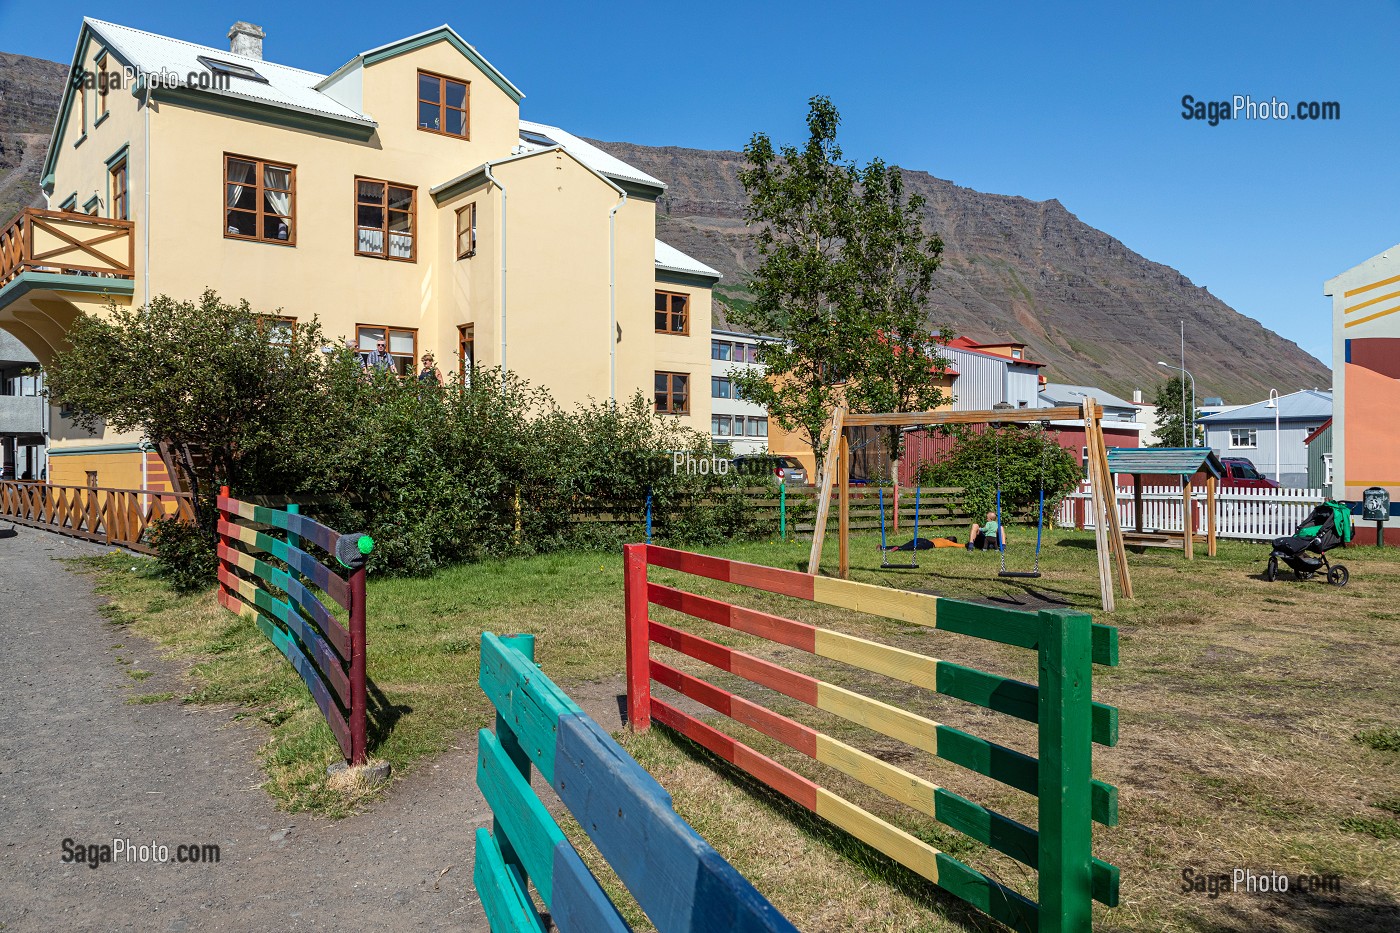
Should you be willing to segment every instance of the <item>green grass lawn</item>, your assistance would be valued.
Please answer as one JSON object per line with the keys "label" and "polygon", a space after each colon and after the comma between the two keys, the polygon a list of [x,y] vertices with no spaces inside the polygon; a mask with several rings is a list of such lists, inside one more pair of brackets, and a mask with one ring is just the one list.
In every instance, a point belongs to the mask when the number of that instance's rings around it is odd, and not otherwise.
{"label": "green grass lawn", "polygon": [[[1219,557],[1186,562],[1179,553],[1157,550],[1129,556],[1138,598],[1100,614],[1092,534],[1055,530],[1048,535],[1039,580],[998,580],[996,555],[945,549],[920,553],[920,570],[880,571],[876,534],[852,539],[852,579],[1025,608],[1060,602],[1120,627],[1122,666],[1095,669],[1094,696],[1121,709],[1120,745],[1095,749],[1095,775],[1120,787],[1120,827],[1095,827],[1095,853],[1123,869],[1123,904],[1096,914],[1096,929],[1238,931],[1267,929],[1389,931],[1400,927],[1400,554],[1363,547],[1332,553],[1353,571],[1349,587],[1261,578],[1266,546],[1221,541]],[[618,553],[573,553],[456,567],[426,580],[375,580],[368,589],[369,673],[381,702],[371,752],[406,773],[491,719],[476,683],[479,632],[534,632],[540,666],[567,690],[622,684],[621,560]],[[623,742],[675,797],[676,807],[803,930],[959,930],[959,911],[928,885],[656,728]],[[297,676],[252,626],[218,607],[212,596],[174,597],[144,560],[121,557],[98,561],[113,620],[161,643],[192,666],[185,702],[233,702],[268,724],[267,789],[287,809],[342,815],[363,802],[326,784],[324,766],[339,756],[330,734]],[[1034,681],[1034,653],[656,570],[654,574],[690,589],[1003,675]],[[1033,733],[1027,724],[656,608],[656,618],[1033,754]],[[1033,826],[1034,800],[877,735],[673,655],[678,665]],[[1031,896],[1034,873],[745,728],[734,725],[731,734]],[[1341,893],[1279,896],[1186,894],[1180,890],[1185,867],[1342,875]],[[708,549],[718,555],[798,570],[807,560],[807,542],[769,540]],[[1034,529],[1016,529],[1008,565],[1026,570]],[[835,537],[828,539],[824,567],[835,568]]]}

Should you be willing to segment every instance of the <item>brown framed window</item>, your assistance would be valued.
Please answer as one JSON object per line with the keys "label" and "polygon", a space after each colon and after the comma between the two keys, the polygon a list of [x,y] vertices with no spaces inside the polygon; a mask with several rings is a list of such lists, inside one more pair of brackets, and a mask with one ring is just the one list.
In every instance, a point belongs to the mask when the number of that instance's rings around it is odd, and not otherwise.
{"label": "brown framed window", "polygon": [[269,343],[279,346],[290,345],[295,334],[298,320],[292,316],[268,315],[261,315],[261,323],[263,330],[267,335]]}
{"label": "brown framed window", "polygon": [[688,335],[689,313],[689,295],[657,290],[655,294],[655,332],[682,335]]}
{"label": "brown framed window", "polygon": [[374,356],[378,351],[379,345],[383,344],[393,370],[402,376],[413,376],[417,360],[417,329],[391,327],[386,325],[357,325],[357,346],[360,357],[369,361],[371,365],[378,365]]}
{"label": "brown framed window", "polygon": [[421,130],[465,139],[469,138],[468,112],[469,108],[469,82],[419,70],[417,81],[417,126]]}
{"label": "brown framed window", "polygon": [[459,336],[459,371],[464,381],[468,380],[475,364],[474,343],[474,324],[468,324],[458,326]]}
{"label": "brown framed window", "polygon": [[684,373],[655,372],[655,411],[660,414],[689,414],[689,375]]}
{"label": "brown framed window", "polygon": [[111,217],[115,219],[126,220],[130,219],[129,210],[128,175],[128,162],[124,159],[110,169],[111,185],[111,194],[110,209]]}
{"label": "brown framed window", "polygon": [[457,210],[456,215],[457,259],[469,258],[475,254],[477,247],[477,214],[476,203],[472,202]]}
{"label": "brown framed window", "polygon": [[356,239],[355,254],[412,262],[416,259],[416,188],[379,180],[357,177],[355,182]]}
{"label": "brown framed window", "polygon": [[95,68],[99,81],[104,83],[99,91],[96,109],[97,113],[95,124],[103,119],[108,114],[108,89],[103,78],[107,70],[108,57],[105,53],[96,60]]}
{"label": "brown framed window", "polygon": [[225,205],[225,237],[294,246],[296,241],[295,220],[295,166],[225,153],[224,157]]}

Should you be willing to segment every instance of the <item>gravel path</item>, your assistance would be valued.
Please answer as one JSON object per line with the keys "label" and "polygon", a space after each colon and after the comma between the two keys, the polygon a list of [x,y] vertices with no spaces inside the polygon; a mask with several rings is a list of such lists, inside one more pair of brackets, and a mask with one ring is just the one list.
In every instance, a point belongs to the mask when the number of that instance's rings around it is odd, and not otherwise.
{"label": "gravel path", "polygon": [[[105,623],[90,579],[66,569],[56,560],[105,550],[86,543],[20,527],[16,537],[0,537],[0,816],[0,931],[97,930],[487,930],[471,880],[472,835],[490,818],[474,782],[475,737],[463,736],[462,747],[404,779],[371,811],[339,822],[279,812],[262,789],[254,752],[267,736],[258,725],[235,721],[233,708],[127,703],[133,695],[178,689],[179,666],[161,660],[152,645]],[[221,858],[217,864],[65,864],[63,842],[109,844],[117,838],[168,846],[173,859],[178,843],[217,843]],[[599,684],[579,701],[610,731],[620,724],[612,690]],[[127,672],[137,667],[155,674],[138,685]]]}

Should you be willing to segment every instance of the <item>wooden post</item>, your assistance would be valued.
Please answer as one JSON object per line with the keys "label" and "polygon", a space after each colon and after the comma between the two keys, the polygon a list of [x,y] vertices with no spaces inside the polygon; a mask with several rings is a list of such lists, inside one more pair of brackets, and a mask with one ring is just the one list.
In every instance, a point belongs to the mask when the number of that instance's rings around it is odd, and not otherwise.
{"label": "wooden post", "polygon": [[1090,930],[1092,903],[1092,864],[1091,781],[1092,773],[1091,616],[1059,610],[1040,612],[1038,703],[1038,857],[1039,930],[1043,933],[1075,933]]}
{"label": "wooden post", "polygon": [[[1108,532],[1109,520],[1108,513],[1110,509],[1116,510],[1116,494],[1106,490],[1106,483],[1111,481],[1106,475],[1106,460],[1102,459],[1098,448],[1099,440],[1094,429],[1093,414],[1095,407],[1092,399],[1085,398],[1081,413],[1086,433],[1086,443],[1089,449],[1089,467],[1093,516],[1095,524],[1096,558],[1098,567],[1102,606],[1105,612],[1114,611],[1114,598],[1109,549],[1110,545]],[[1109,495],[1115,495],[1115,500],[1110,503],[1105,499]]]}
{"label": "wooden post", "polygon": [[1187,476],[1184,480],[1183,489],[1183,549],[1186,560],[1194,560],[1193,542],[1195,530],[1195,526],[1193,506],[1193,482],[1191,477]]}
{"label": "wooden post", "polygon": [[624,582],[625,638],[628,726],[633,733],[645,732],[651,725],[651,714],[647,564],[647,544],[626,544],[624,548]]}
{"label": "wooden post", "polygon": [[1139,473],[1133,473],[1134,489],[1135,530],[1141,534],[1145,530],[1144,525],[1144,505],[1142,475]]}
{"label": "wooden post", "polygon": [[834,476],[835,463],[839,450],[839,444],[844,428],[845,409],[838,406],[834,409],[828,442],[828,446],[817,499],[817,510],[813,531],[813,538],[806,572],[812,575],[819,573]]}
{"label": "wooden post", "polygon": [[1126,598],[1132,599],[1134,595],[1117,503],[1116,485],[1108,465],[1106,443],[1101,424],[1102,409],[1093,405],[1093,416],[1098,447],[1101,458],[1101,471],[1106,480],[1112,506],[1109,512],[1109,533],[1110,555],[1115,561],[1121,594]]}
{"label": "wooden post", "polygon": [[350,700],[349,721],[351,748],[351,766],[365,765],[367,761],[367,699],[366,664],[366,568],[362,566],[351,574],[348,581],[350,594],[349,627],[351,651],[349,678],[350,684]]}
{"label": "wooden post", "polygon": [[[1076,530],[1083,531],[1086,525],[1086,508],[1085,510],[1086,499],[1082,497],[1076,497],[1074,500],[1074,518]],[[1090,482],[1092,492],[1092,479]]]}
{"label": "wooden post", "polygon": [[1206,510],[1207,532],[1207,553],[1209,557],[1215,557],[1217,553],[1217,533],[1216,510],[1217,478],[1212,474],[1207,477],[1207,505]]}
{"label": "wooden post", "polygon": [[843,579],[849,579],[850,489],[849,485],[850,463],[850,455],[849,444],[843,432],[839,447],[838,470],[839,491],[838,566],[838,575]]}
{"label": "wooden post", "polygon": [[892,489],[893,511],[893,532],[898,535],[900,518],[899,509],[899,499],[900,487],[896,463],[896,469]]}

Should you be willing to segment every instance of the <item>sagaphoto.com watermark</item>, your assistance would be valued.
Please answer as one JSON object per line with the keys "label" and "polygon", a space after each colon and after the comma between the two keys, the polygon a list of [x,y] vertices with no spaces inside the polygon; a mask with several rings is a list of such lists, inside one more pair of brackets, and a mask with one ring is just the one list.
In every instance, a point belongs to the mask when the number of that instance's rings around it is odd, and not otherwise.
{"label": "sagaphoto.com watermark", "polygon": [[99,842],[82,842],[66,837],[61,844],[60,861],[65,864],[83,865],[95,870],[104,865],[139,864],[217,864],[222,856],[219,844],[194,842],[171,845],[153,842],[138,842],[123,837]]}
{"label": "sagaphoto.com watermark", "polygon": [[1181,872],[1181,894],[1202,894],[1213,900],[1223,894],[1335,894],[1342,892],[1343,878],[1338,874],[1291,874],[1274,870],[1256,870],[1249,868],[1235,868],[1222,872],[1214,872],[1186,866]]}
{"label": "sagaphoto.com watermark", "polygon": [[1240,121],[1281,121],[1290,120],[1313,121],[1336,121],[1341,119],[1341,104],[1336,101],[1282,101],[1275,96],[1267,99],[1256,99],[1249,95],[1232,95],[1229,99],[1207,100],[1188,94],[1181,98],[1181,116],[1184,120],[1204,122],[1213,127],[1225,122]]}
{"label": "sagaphoto.com watermark", "polygon": [[172,71],[163,67],[157,71],[140,72],[129,67],[124,66],[119,68],[96,71],[87,69],[76,69],[71,72],[69,80],[74,88],[106,95],[114,90],[128,90],[133,87],[144,86],[157,89],[193,88],[224,91],[231,89],[232,79],[230,74],[207,69],[184,72]]}

